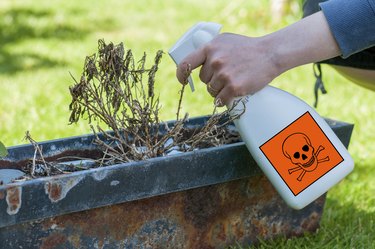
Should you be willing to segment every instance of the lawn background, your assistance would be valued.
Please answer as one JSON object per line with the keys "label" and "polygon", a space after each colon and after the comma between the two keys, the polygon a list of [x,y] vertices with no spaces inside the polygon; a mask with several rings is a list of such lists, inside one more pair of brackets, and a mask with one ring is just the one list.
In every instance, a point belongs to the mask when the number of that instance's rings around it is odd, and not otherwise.
{"label": "lawn background", "polygon": [[[158,48],[167,51],[188,28],[198,21],[213,21],[223,24],[223,31],[243,34],[250,36],[260,36],[281,28],[298,20],[301,16],[299,1],[293,2],[281,20],[275,22],[270,13],[270,4],[268,0],[250,1],[238,0],[228,1],[220,0],[204,1],[200,0],[184,1],[109,0],[105,1],[71,0],[58,1],[34,0],[0,0],[0,140],[7,146],[27,143],[23,139],[25,133],[28,129],[35,140],[40,141],[89,133],[88,125],[84,121],[77,125],[68,125],[70,97],[68,87],[73,84],[70,73],[79,79],[85,57],[96,52],[98,39],[104,38],[107,42],[111,41],[115,43],[124,42],[126,48],[130,48],[138,59],[145,51],[151,61]],[[356,124],[349,149],[356,163],[354,172],[329,192],[320,229],[317,233],[300,238],[286,239],[262,243],[261,248],[375,248],[375,181],[375,94],[351,83],[337,74],[328,67],[324,66],[323,77],[329,94],[321,96],[317,111],[323,116]],[[162,116],[164,120],[175,119],[177,96],[180,86],[175,78],[175,65],[165,53],[157,77],[157,87],[163,107]],[[303,99],[310,104],[314,102],[313,87],[314,79],[310,64],[292,70],[275,79],[271,84],[290,92]],[[196,92],[186,91],[182,110],[189,113],[191,117],[211,113],[213,107],[211,98],[205,91],[205,87],[199,81],[195,72]]]}

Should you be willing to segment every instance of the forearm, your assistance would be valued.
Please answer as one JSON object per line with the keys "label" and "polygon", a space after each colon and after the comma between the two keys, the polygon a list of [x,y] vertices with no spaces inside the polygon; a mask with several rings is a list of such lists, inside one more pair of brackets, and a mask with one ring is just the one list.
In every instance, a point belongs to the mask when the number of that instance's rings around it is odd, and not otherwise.
{"label": "forearm", "polygon": [[309,63],[317,62],[337,56],[341,54],[340,50],[330,30],[327,22],[322,12],[320,11],[289,26],[278,31],[262,37],[266,46],[270,49],[275,66],[278,70],[280,74],[292,68]]}
{"label": "forearm", "polygon": [[[215,103],[228,104],[233,98],[255,93],[271,82],[275,78],[284,72],[295,67],[309,63],[318,62],[344,54],[338,45],[325,16],[322,11],[320,11],[276,32],[260,37],[256,38],[233,34],[226,33],[218,35],[211,41],[190,54],[182,60],[177,69],[177,77],[181,83],[187,82],[186,78],[191,71],[201,66],[200,75],[201,81],[207,84],[207,90],[212,96],[216,98]],[[371,43],[371,38],[367,43]]]}

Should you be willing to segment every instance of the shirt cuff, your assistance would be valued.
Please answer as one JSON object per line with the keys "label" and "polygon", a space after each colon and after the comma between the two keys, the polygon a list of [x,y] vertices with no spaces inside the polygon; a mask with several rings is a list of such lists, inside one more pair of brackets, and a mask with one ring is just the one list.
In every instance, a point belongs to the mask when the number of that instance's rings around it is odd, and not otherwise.
{"label": "shirt cuff", "polygon": [[330,29],[341,51],[343,58],[346,58],[355,53],[375,45],[375,0],[331,0],[319,4],[325,16],[330,27]]}

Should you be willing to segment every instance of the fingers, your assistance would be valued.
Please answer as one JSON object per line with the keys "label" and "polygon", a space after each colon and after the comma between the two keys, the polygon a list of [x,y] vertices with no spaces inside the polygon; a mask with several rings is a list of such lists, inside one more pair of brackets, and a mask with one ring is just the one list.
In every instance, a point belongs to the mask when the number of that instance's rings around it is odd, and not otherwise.
{"label": "fingers", "polygon": [[210,95],[215,98],[215,106],[222,106],[230,103],[231,99],[238,96],[244,92],[243,86],[245,82],[239,82],[239,77],[236,77],[248,71],[241,69],[241,64],[239,65],[237,61],[237,56],[233,57],[233,49],[226,49],[228,44],[223,48],[218,47],[218,44],[214,44],[215,41],[220,44],[220,40],[215,40],[199,48],[191,53],[182,60],[177,67],[176,75],[178,79],[182,84],[186,84],[191,71],[202,65],[199,76],[202,82],[206,83],[207,90]]}
{"label": "fingers", "polygon": [[228,103],[230,98],[226,96],[232,92],[228,91],[231,89],[232,82],[227,78],[226,77],[222,77],[222,74],[218,73],[212,77],[212,78],[211,82],[207,84],[207,90],[211,96],[215,98],[215,105],[220,107]]}
{"label": "fingers", "polygon": [[199,76],[202,82],[206,83],[206,84],[212,81],[212,78],[214,74],[214,72],[211,66],[209,65],[208,60],[207,58],[204,64],[203,64],[201,69],[200,72]]}
{"label": "fingers", "polygon": [[229,87],[226,87],[222,89],[215,98],[215,105],[219,107],[221,107],[225,105],[230,103],[231,99],[232,99],[230,89],[229,91]]}
{"label": "fingers", "polygon": [[217,80],[218,79],[214,76],[213,76],[211,81],[206,85],[207,89],[207,90],[212,97],[215,97],[221,92],[225,85],[225,82]]}
{"label": "fingers", "polygon": [[214,102],[215,106],[221,107],[229,103],[230,103],[232,96],[231,98],[232,91],[231,93],[230,87],[228,87],[224,84],[220,84],[220,82],[212,83],[211,82],[207,84],[207,90],[211,96],[215,98]]}
{"label": "fingers", "polygon": [[187,79],[190,74],[190,72],[204,63],[206,59],[206,55],[203,50],[204,49],[200,48],[191,53],[181,61],[181,62],[177,67],[176,75],[178,80],[182,83],[185,84],[187,83]]}
{"label": "fingers", "polygon": [[235,88],[233,83],[228,75],[221,73],[214,72],[214,68],[207,62],[205,65],[206,59],[207,59],[202,50],[199,52],[195,52],[189,55],[178,65],[177,72],[177,77],[179,81],[183,84],[187,82],[187,79],[193,69],[203,65],[200,73],[200,79],[206,83],[206,87],[208,92],[211,96],[215,98],[215,105],[220,107],[229,104],[235,93],[234,88]]}
{"label": "fingers", "polygon": [[207,91],[212,97],[216,97],[220,91],[220,89],[216,89],[211,82],[210,82],[206,84],[207,90]]}

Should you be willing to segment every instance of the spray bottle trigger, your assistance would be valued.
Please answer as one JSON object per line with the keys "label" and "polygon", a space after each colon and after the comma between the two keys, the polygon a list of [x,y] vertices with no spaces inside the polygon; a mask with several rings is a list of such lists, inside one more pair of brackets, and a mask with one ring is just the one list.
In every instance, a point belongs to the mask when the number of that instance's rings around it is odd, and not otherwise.
{"label": "spray bottle trigger", "polygon": [[[169,51],[169,54],[175,62],[178,65],[187,55],[211,40],[220,32],[221,26],[222,25],[214,23],[208,22],[199,22],[184,34]],[[194,85],[191,76],[188,76],[188,81],[191,89],[194,93]]]}
{"label": "spray bottle trigger", "polygon": [[204,30],[197,30],[193,35],[192,39],[195,49],[197,49],[199,48],[213,39],[214,37],[212,34]]}
{"label": "spray bottle trigger", "polygon": [[195,90],[194,84],[191,76],[188,77],[188,82],[192,92],[196,91]]}

